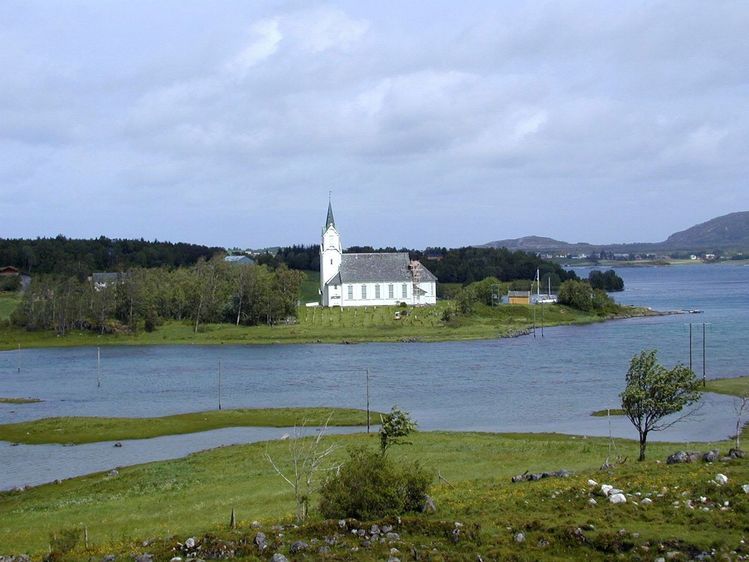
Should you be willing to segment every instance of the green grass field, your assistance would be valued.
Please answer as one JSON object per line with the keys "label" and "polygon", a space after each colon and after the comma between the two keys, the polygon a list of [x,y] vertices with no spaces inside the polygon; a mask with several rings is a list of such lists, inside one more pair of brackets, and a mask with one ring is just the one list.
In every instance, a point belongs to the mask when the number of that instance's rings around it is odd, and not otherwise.
{"label": "green grass field", "polygon": [[[269,326],[237,326],[230,324],[204,324],[196,334],[191,323],[173,321],[167,322],[151,333],[141,331],[135,334],[119,334],[101,335],[89,332],[70,332],[62,338],[50,331],[32,332],[15,328],[0,328],[0,349],[36,347],[98,345],[201,344],[351,343],[386,341],[438,341],[498,338],[519,333],[533,326],[534,307],[523,305],[490,307],[481,305],[469,316],[459,316],[445,322],[442,316],[451,303],[440,300],[436,306],[403,308],[397,307],[326,308],[299,307],[296,324]],[[561,305],[544,306],[543,322],[547,326],[578,323],[591,323],[613,318],[586,313]],[[644,309],[624,308],[618,318],[654,314]],[[536,325],[540,327],[542,321],[540,308],[536,307]]]}
{"label": "green grass field", "polygon": [[11,314],[21,300],[20,294],[15,292],[14,293],[0,292],[0,321],[9,319]]}
{"label": "green grass field", "polygon": [[708,392],[738,396],[749,396],[749,376],[742,376],[744,377],[725,378],[708,380],[705,389]]}
{"label": "green grass field", "polygon": [[[651,443],[648,448],[648,461],[636,463],[637,443],[630,441],[605,439],[548,434],[509,434],[418,432],[411,437],[412,444],[395,447],[390,454],[399,462],[417,459],[435,475],[432,493],[438,507],[437,514],[415,516],[403,521],[397,546],[409,561],[420,551],[422,560],[475,560],[480,553],[483,559],[550,560],[609,559],[618,557],[652,559],[670,552],[735,551],[749,532],[749,497],[740,487],[749,481],[749,460],[738,460],[713,464],[665,465],[663,458],[686,445]],[[89,546],[72,551],[66,560],[81,560],[114,552],[131,561],[133,553],[155,552],[158,560],[169,560],[176,542],[208,533],[225,538],[242,538],[251,543],[255,531],[248,525],[254,520],[260,521],[272,544],[288,556],[288,545],[298,537],[309,541],[339,531],[313,517],[309,524],[297,529],[289,527],[280,539],[270,525],[290,520],[294,508],[292,491],[275,473],[265,457],[267,452],[285,470],[289,470],[289,442],[278,441],[250,445],[225,447],[174,460],[121,468],[116,476],[100,473],[24,490],[0,493],[0,545],[4,553],[26,552],[37,556],[47,551],[51,534],[68,528],[87,529]],[[386,560],[391,544],[362,548],[360,540],[343,531],[330,559]],[[339,446],[336,459],[343,459],[346,447],[357,445],[378,446],[376,433],[325,437]],[[612,505],[587,483],[589,478],[616,486],[630,495],[626,505]],[[550,478],[536,482],[510,483],[515,474],[563,469],[574,471],[572,478]],[[729,442],[687,445],[688,450],[728,449]],[[457,544],[451,540],[455,520],[464,524],[465,533]],[[598,469],[605,459],[627,459],[604,473]],[[228,530],[229,513],[235,508],[240,524],[236,531]],[[729,477],[725,487],[709,483],[719,471]],[[520,544],[513,537],[520,531],[526,539]],[[644,505],[640,499],[649,495],[653,505]]]}
{"label": "green grass field", "polygon": [[[361,409],[321,408],[286,408],[221,410],[198,412],[153,418],[56,417],[11,424],[0,424],[0,440],[28,444],[78,444],[105,441],[152,438],[160,436],[193,433],[229,427],[291,427],[296,425],[321,426],[329,419],[328,426],[362,426],[367,424],[366,412]],[[371,412],[372,423],[379,421],[379,413]]]}

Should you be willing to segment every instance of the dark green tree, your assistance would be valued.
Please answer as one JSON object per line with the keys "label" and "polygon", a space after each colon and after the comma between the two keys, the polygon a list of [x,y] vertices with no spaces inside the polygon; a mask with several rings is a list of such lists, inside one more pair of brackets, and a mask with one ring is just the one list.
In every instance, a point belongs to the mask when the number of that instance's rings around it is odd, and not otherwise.
{"label": "dark green tree", "polygon": [[667,417],[680,411],[698,401],[701,395],[698,379],[692,370],[679,363],[670,370],[657,363],[656,350],[648,350],[632,357],[626,377],[626,388],[620,395],[625,414],[639,432],[639,461],[645,460],[647,437],[650,432],[665,430],[692,413],[694,409],[676,418]]}

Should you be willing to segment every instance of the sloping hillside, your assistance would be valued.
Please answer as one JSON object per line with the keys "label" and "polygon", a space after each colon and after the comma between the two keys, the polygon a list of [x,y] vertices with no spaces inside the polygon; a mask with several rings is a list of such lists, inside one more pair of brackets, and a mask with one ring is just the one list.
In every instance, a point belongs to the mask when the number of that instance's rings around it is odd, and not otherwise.
{"label": "sloping hillside", "polygon": [[663,244],[670,248],[682,248],[686,249],[715,248],[728,249],[749,247],[749,210],[730,214],[715,218],[682,231],[672,234]]}
{"label": "sloping hillside", "polygon": [[542,251],[574,253],[586,253],[603,251],[631,253],[652,252],[716,250],[729,251],[749,251],[749,210],[720,216],[671,235],[666,241],[653,243],[646,242],[622,244],[592,244],[583,242],[569,243],[542,236],[530,236],[489,242],[481,246],[498,248],[503,247],[513,250],[522,250],[536,252]]}

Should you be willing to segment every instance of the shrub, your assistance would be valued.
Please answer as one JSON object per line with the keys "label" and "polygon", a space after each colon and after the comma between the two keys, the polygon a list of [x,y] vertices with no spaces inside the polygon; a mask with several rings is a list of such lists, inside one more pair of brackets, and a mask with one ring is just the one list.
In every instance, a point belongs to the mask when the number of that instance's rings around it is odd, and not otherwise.
{"label": "shrub", "polygon": [[411,418],[408,412],[402,410],[396,406],[393,406],[390,413],[381,416],[381,428],[379,432],[381,452],[384,455],[388,448],[394,444],[406,443],[400,439],[405,437],[416,429],[416,424]]}
{"label": "shrub", "polygon": [[342,464],[339,471],[327,479],[320,491],[321,496],[319,508],[325,518],[341,518],[350,517],[362,520],[368,520],[420,510],[432,480],[431,475],[416,462],[402,467],[397,465],[388,457],[384,457],[374,450],[363,448],[356,448],[349,452],[349,459]]}

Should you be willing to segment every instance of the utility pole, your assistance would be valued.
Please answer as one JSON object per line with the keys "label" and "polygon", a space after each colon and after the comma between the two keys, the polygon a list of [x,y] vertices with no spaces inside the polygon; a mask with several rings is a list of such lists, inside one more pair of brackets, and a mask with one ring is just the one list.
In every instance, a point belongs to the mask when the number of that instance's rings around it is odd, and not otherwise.
{"label": "utility pole", "polygon": [[20,375],[21,369],[21,345],[19,342],[18,346],[17,357],[17,371]]}
{"label": "utility pole", "polygon": [[97,347],[97,388],[101,388],[101,374],[100,355],[100,347]]}
{"label": "utility pole", "polygon": [[707,386],[706,385],[706,323],[702,322],[702,330],[703,334],[702,341],[702,371],[703,387]]}
{"label": "utility pole", "polygon": [[543,339],[544,335],[544,303],[542,300],[541,305],[541,336]]}
{"label": "utility pole", "polygon": [[370,406],[369,383],[369,369],[365,367],[366,381],[366,404],[367,426],[367,433],[370,434]]}
{"label": "utility pole", "polygon": [[[530,306],[532,307],[533,313],[533,337],[536,338],[536,312],[535,305],[531,304]],[[529,297],[529,304],[531,301],[531,297]],[[532,291],[531,289],[531,293],[532,295]]]}
{"label": "utility pole", "polygon": [[221,367],[221,359],[219,359],[218,362],[218,410],[222,410],[221,399],[221,380],[222,376]]}
{"label": "utility pole", "polygon": [[690,321],[689,326],[689,368],[691,371],[693,367],[692,354],[692,324]]}

